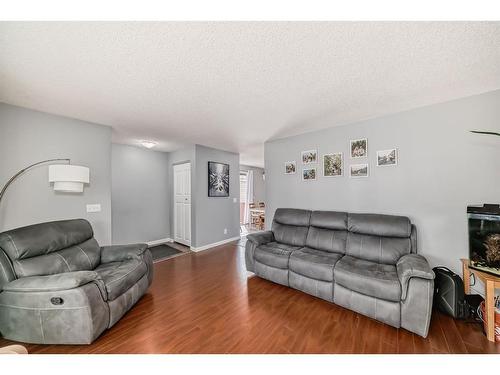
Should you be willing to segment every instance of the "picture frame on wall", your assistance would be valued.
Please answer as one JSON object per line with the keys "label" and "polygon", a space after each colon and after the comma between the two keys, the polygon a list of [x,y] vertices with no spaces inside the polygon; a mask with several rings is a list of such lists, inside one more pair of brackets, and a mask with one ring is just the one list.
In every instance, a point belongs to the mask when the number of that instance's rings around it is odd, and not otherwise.
{"label": "picture frame on wall", "polygon": [[343,176],[343,154],[340,152],[336,153],[328,154],[323,155],[323,177],[339,177]]}
{"label": "picture frame on wall", "polygon": [[350,143],[350,154],[351,158],[355,159],[356,158],[363,158],[368,156],[368,143],[367,138],[363,138],[361,139],[351,140]]}
{"label": "picture frame on wall", "polygon": [[305,181],[312,181],[316,180],[317,172],[316,168],[304,168],[302,171],[302,180]]}
{"label": "picture frame on wall", "polygon": [[350,167],[349,172],[349,176],[352,178],[359,178],[368,177],[369,173],[369,165],[367,164],[351,164]]}
{"label": "picture frame on wall", "polygon": [[317,150],[308,150],[306,151],[302,151],[301,156],[303,166],[304,165],[317,163]]}
{"label": "picture frame on wall", "polygon": [[398,150],[397,148],[394,148],[390,149],[377,151],[377,166],[382,167],[392,166],[396,166],[398,163]]}
{"label": "picture frame on wall", "polygon": [[285,162],[285,174],[288,175],[296,174],[296,162],[294,161],[287,161],[289,162]]}
{"label": "picture frame on wall", "polygon": [[208,163],[208,197],[229,197],[229,190],[230,186],[229,164],[222,163],[210,161]]}

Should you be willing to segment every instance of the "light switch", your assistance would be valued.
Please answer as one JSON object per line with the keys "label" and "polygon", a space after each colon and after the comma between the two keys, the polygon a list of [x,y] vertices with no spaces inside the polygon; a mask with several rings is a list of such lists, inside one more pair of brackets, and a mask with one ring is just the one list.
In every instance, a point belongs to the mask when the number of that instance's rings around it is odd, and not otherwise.
{"label": "light switch", "polygon": [[233,198],[233,203],[237,203],[237,198],[235,198],[237,197]]}
{"label": "light switch", "polygon": [[88,204],[87,203],[86,208],[87,213],[91,213],[100,212],[101,210],[101,205],[99,204]]}

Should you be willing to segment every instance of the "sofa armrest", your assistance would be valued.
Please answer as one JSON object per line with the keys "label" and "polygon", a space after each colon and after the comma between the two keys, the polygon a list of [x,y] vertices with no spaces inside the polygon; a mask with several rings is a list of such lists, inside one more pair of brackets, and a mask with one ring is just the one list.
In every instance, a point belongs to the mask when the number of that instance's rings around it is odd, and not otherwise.
{"label": "sofa armrest", "polygon": [[100,277],[95,271],[77,271],[75,272],[71,272],[45,276],[33,276],[20,278],[3,285],[3,291],[16,292],[48,292],[65,290],[77,288],[88,283],[102,280]]}
{"label": "sofa armrest", "polygon": [[140,259],[144,253],[148,248],[147,244],[140,243],[138,244],[121,245],[107,246],[101,247],[101,263],[108,263],[117,261],[121,261],[131,259]]}
{"label": "sofa armrest", "polygon": [[400,258],[396,265],[397,271],[398,276],[401,284],[402,290],[402,295],[401,299],[405,301],[408,288],[408,285],[411,278],[418,278],[430,280],[433,280],[435,276],[427,261],[423,256],[416,254],[409,254]]}
{"label": "sofa armrest", "polygon": [[266,244],[266,243],[274,241],[274,235],[272,231],[262,231],[264,232],[260,232],[249,234],[247,236],[247,240],[253,243],[258,246],[259,245]]}

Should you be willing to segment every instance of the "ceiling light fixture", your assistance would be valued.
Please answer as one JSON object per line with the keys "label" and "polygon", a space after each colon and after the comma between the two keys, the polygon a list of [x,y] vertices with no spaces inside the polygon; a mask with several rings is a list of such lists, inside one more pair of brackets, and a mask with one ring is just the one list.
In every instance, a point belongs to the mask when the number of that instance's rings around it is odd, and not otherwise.
{"label": "ceiling light fixture", "polygon": [[150,141],[144,140],[145,141],[141,141],[142,146],[146,147],[146,148],[150,149],[156,146],[157,144],[158,143],[154,141]]}

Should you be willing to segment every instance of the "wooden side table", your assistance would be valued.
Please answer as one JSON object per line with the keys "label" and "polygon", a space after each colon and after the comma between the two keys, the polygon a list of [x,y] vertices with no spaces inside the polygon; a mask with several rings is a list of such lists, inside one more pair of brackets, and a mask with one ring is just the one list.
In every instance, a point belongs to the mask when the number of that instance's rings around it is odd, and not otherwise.
{"label": "wooden side table", "polygon": [[461,259],[463,273],[464,291],[466,294],[470,294],[470,273],[474,274],[475,277],[480,279],[485,284],[485,312],[487,323],[487,340],[495,342],[495,288],[500,288],[500,277],[475,269],[469,268],[469,259]]}

